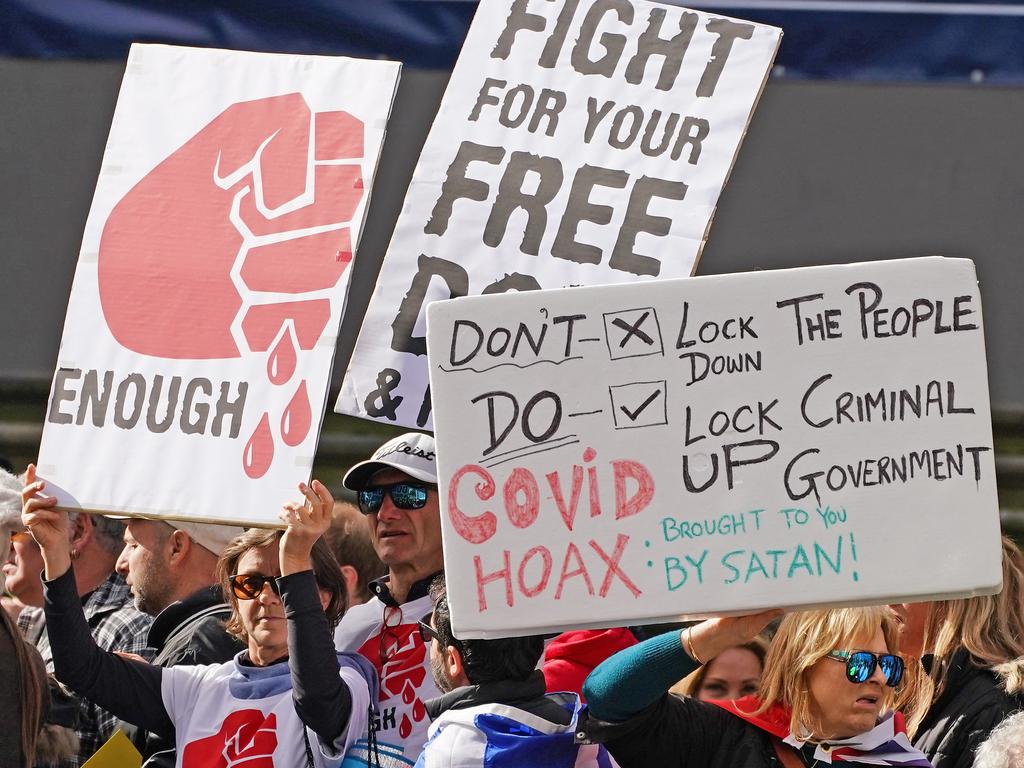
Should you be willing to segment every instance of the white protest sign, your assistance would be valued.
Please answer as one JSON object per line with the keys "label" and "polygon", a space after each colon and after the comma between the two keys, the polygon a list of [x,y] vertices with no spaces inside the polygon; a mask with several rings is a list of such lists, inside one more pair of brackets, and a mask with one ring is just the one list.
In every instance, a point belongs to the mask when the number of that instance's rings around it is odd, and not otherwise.
{"label": "white protest sign", "polygon": [[780,29],[638,0],[482,0],[418,163],[335,408],[340,412],[429,430],[431,420],[427,373],[424,306],[430,301],[468,295],[690,276],[701,251],[715,208],[780,41]]}
{"label": "white protest sign", "polygon": [[993,592],[1000,583],[1000,541],[981,305],[972,261],[929,258],[468,298],[433,303],[427,313],[447,582],[454,626],[461,637],[500,637],[575,627],[629,625],[690,615],[846,603],[879,603]]}
{"label": "white protest sign", "polygon": [[344,306],[350,261],[359,238],[399,71],[396,63],[145,45],[132,46],[82,244],[40,448],[40,473],[65,507],[162,517],[276,525],[281,503],[296,496],[296,483],[308,479],[324,409],[337,329]]}

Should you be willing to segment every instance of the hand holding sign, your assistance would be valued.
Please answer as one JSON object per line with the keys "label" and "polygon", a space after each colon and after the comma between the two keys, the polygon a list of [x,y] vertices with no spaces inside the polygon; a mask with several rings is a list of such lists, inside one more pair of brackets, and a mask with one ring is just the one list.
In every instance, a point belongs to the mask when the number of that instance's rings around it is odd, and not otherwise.
{"label": "hand holding sign", "polygon": [[23,511],[22,522],[29,530],[40,547],[45,566],[46,579],[51,580],[65,573],[71,565],[71,547],[69,537],[70,524],[67,512],[56,509],[57,497],[43,495],[45,481],[37,480],[35,464],[29,464],[26,474],[26,485],[22,492]]}

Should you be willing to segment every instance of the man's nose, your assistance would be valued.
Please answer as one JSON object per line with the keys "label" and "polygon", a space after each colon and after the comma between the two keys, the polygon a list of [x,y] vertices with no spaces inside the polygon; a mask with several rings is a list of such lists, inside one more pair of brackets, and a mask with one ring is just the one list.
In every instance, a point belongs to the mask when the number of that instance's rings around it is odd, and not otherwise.
{"label": "man's nose", "polygon": [[119,555],[115,565],[115,571],[123,576],[127,577],[129,569],[128,567],[127,546],[124,547]]}
{"label": "man's nose", "polygon": [[263,583],[264,584],[257,598],[262,604],[273,604],[281,601],[273,586],[273,582],[269,580]]}

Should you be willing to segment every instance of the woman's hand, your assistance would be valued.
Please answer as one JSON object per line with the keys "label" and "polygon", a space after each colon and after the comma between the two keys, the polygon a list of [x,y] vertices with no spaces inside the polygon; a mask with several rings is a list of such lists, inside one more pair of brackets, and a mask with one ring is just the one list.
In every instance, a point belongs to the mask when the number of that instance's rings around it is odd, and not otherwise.
{"label": "woman's hand", "polygon": [[46,482],[37,479],[35,465],[29,464],[26,475],[26,484],[21,493],[23,505],[22,521],[40,547],[44,563],[46,580],[52,580],[64,574],[71,565],[71,546],[69,536],[70,525],[67,512],[56,510],[57,498],[41,494]]}
{"label": "woman's hand", "polygon": [[784,613],[781,609],[772,609],[760,613],[740,616],[708,619],[694,626],[682,630],[680,638],[685,651],[696,661],[706,663],[729,648],[749,642],[770,622]]}
{"label": "woman's hand", "polygon": [[286,504],[279,518],[288,525],[280,541],[280,564],[282,576],[312,569],[310,554],[314,544],[331,526],[334,500],[327,488],[319,480],[313,480],[310,486],[302,483],[297,486],[306,499],[303,504]]}

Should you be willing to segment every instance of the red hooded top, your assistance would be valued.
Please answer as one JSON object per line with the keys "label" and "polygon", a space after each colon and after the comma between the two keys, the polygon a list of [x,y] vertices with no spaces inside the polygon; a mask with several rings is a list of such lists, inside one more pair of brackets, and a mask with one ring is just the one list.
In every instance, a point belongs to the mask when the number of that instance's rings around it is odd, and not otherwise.
{"label": "red hooded top", "polygon": [[582,685],[586,678],[596,666],[612,655],[637,643],[635,636],[627,628],[613,628],[602,630],[583,630],[567,632],[557,636],[546,647],[543,668],[547,692],[570,691],[582,696]]}

